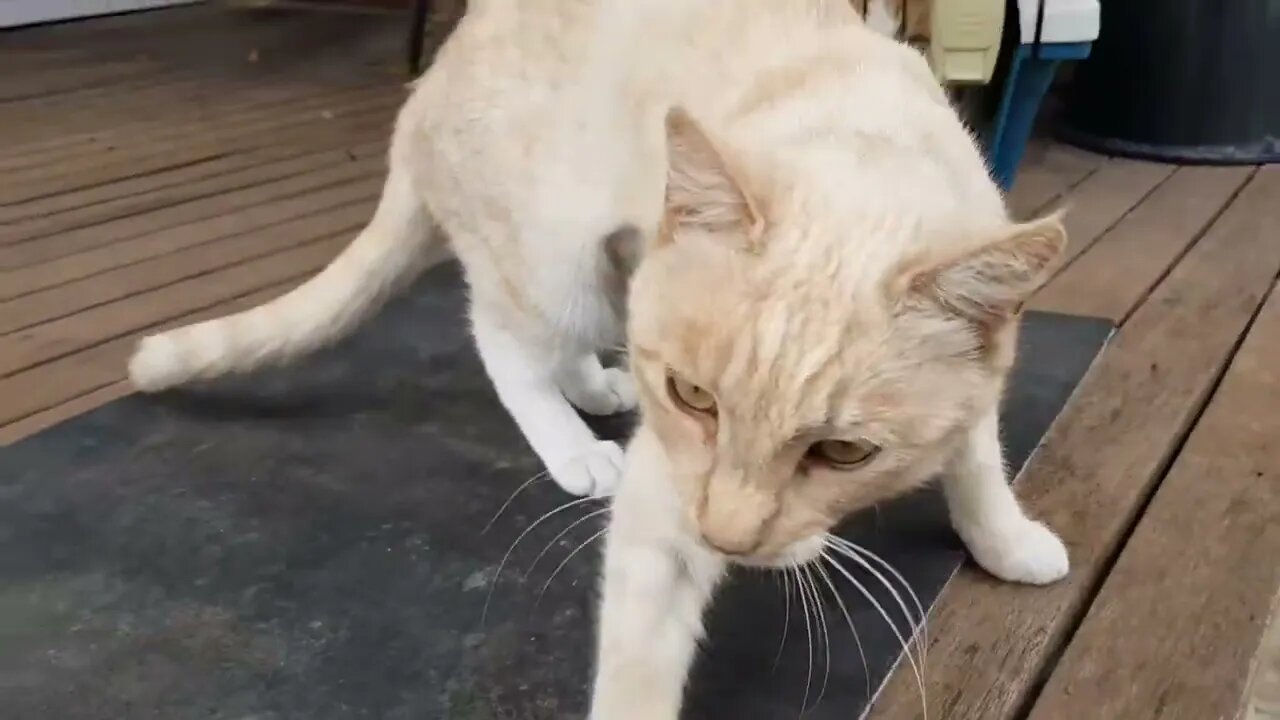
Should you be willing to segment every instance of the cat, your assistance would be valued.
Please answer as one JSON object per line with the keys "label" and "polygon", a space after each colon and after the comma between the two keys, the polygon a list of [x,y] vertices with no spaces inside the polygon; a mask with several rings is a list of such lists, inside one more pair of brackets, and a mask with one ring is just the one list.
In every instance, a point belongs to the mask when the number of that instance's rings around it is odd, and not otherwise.
{"label": "cat", "polygon": [[[570,493],[611,494],[591,717],[595,720],[675,720],[700,635],[702,611],[729,565],[792,567],[823,561],[833,543],[829,530],[850,514],[940,478],[954,528],[980,566],[1004,580],[1043,585],[1068,573],[1068,551],[1052,530],[1024,513],[1006,480],[996,413],[1013,355],[1021,303],[1049,276],[1067,241],[1059,214],[1014,223],[977,147],[919,52],[868,30],[847,0],[475,0],[403,106],[394,128],[384,191],[372,220],[348,249],[314,279],[263,307],[144,339],[129,365],[134,384],[150,391],[290,358],[341,336],[401,283],[451,250],[465,268],[477,351],[502,402],[555,480]],[[604,415],[639,407],[640,423],[626,449],[594,436],[574,409]],[[626,345],[630,368],[606,368],[599,354]]]}
{"label": "cat", "polygon": [[[939,475],[954,528],[980,566],[1004,580],[1046,585],[1069,572],[1067,548],[1051,529],[1025,515],[1006,480],[997,410],[1013,357],[1020,306],[1045,280],[1067,243],[1060,215],[1012,223],[978,149],[917,52],[868,30],[827,2],[772,7],[744,3],[699,15],[691,62],[721,83],[722,102],[707,88],[696,115],[677,108],[666,116],[668,171],[663,220],[632,279],[628,339],[642,422],[627,449],[626,474],[613,501],[605,552],[592,720],[676,720],[687,676],[701,638],[703,611],[730,564],[776,568],[810,567],[843,553],[830,530],[854,512],[909,491]],[[710,36],[749,50],[750,60],[707,52]]]}

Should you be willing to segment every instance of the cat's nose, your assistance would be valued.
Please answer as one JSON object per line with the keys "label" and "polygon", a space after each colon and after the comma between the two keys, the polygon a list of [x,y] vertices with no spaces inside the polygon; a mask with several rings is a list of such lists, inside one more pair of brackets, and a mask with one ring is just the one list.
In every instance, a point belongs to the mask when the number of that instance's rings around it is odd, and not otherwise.
{"label": "cat's nose", "polygon": [[734,476],[720,475],[709,479],[697,516],[698,528],[704,542],[709,547],[728,556],[744,556],[756,551],[765,540],[767,527],[780,509],[777,495]]}

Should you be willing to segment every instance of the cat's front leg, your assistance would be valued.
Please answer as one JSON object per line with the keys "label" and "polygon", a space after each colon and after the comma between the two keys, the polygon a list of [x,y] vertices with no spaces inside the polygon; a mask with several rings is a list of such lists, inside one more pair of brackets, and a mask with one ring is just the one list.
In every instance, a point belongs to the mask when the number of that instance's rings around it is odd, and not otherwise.
{"label": "cat's front leg", "polygon": [[[597,664],[590,720],[678,720],[687,677],[703,632],[703,612],[723,574],[725,563],[720,557],[681,537],[678,528],[678,504],[662,497],[668,492],[663,478],[650,474],[645,462],[635,463],[636,442],[629,451],[627,476],[615,500],[605,555],[602,601],[599,620]],[[643,446],[646,439],[642,434],[636,441]]]}
{"label": "cat's front leg", "polygon": [[[564,353],[540,349],[507,331],[503,324],[477,308],[472,309],[473,333],[479,355],[501,401],[520,429],[525,438],[559,486],[576,495],[609,495],[614,491],[622,475],[623,451],[617,443],[598,439],[563,394],[561,386],[567,376],[584,375],[582,364],[565,367]],[[613,382],[596,360],[594,369],[599,371],[598,383]],[[633,391],[627,400],[634,402]]]}
{"label": "cat's front leg", "polygon": [[1067,549],[1055,533],[1043,523],[1032,519],[1025,514],[1007,481],[999,437],[998,417],[994,409],[971,429],[943,479],[943,486],[953,526],[979,565],[1003,580],[1033,584],[1046,584],[1064,577],[1070,568]]}

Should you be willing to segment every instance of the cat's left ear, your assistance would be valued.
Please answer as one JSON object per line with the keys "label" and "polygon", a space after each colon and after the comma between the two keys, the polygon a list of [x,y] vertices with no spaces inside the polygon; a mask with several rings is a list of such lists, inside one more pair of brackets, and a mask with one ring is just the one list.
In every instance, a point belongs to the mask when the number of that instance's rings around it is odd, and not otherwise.
{"label": "cat's left ear", "polygon": [[666,193],[666,216],[670,231],[690,229],[708,233],[745,233],[749,242],[754,242],[763,231],[762,216],[719,150],[694,119],[684,109],[674,108],[668,112],[666,123],[668,171]]}
{"label": "cat's left ear", "polygon": [[1043,218],[1011,226],[1001,236],[962,253],[909,272],[907,279],[911,293],[924,296],[983,326],[997,326],[1017,315],[1024,303],[1046,280],[1066,246],[1067,238],[1060,211]]}

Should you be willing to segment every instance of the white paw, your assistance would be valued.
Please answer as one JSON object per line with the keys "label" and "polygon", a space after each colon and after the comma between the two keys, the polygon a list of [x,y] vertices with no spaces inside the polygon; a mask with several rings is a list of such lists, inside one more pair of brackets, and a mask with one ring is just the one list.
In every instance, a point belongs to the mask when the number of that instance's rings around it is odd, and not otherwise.
{"label": "white paw", "polygon": [[1057,535],[1044,524],[1024,517],[1020,517],[998,526],[984,526],[959,532],[976,561],[991,574],[1005,581],[1040,585],[1049,584],[1065,576],[1069,570],[1068,550]]}
{"label": "white paw", "polygon": [[590,495],[598,497],[612,495],[616,489],[622,477],[624,452],[617,442],[609,441],[597,441],[583,452],[571,459],[551,469],[551,475],[560,487],[575,495],[583,496]]}
{"label": "white paw", "polygon": [[603,372],[604,381],[601,387],[578,391],[571,399],[578,408],[591,415],[602,416],[611,415],[632,410],[637,406],[637,395],[633,377],[628,371],[617,368],[606,368]]}

